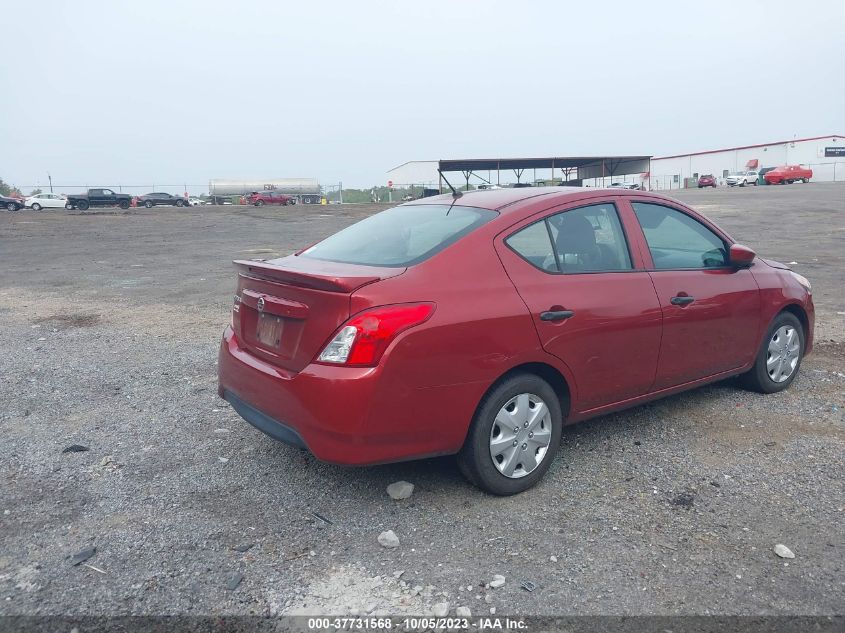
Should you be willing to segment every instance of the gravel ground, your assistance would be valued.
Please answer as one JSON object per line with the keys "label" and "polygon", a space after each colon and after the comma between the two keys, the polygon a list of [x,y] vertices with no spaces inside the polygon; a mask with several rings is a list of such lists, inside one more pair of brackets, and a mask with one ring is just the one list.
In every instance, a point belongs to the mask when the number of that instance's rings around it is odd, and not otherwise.
{"label": "gravel ground", "polygon": [[[762,397],[725,382],[565,429],[562,448],[542,484],[516,498],[492,498],[467,485],[449,458],[357,469],[334,467],[272,440],[245,424],[216,394],[216,347],[228,315],[234,279],[229,260],[288,253],[382,207],[356,206],[273,208],[214,207],[73,213],[64,211],[0,214],[0,317],[3,323],[0,355],[0,614],[161,614],[432,613],[436,608],[500,614],[843,614],[845,547],[845,301],[841,293],[845,262],[845,186],[815,184],[752,189],[681,192],[677,194],[763,254],[791,263],[813,281],[818,312],[817,349],[789,391]],[[416,485],[411,498],[394,502],[384,488],[399,479]],[[387,550],[376,539],[385,530],[394,530],[401,544]],[[796,558],[775,556],[775,544],[786,544]],[[96,553],[75,566],[71,557],[89,548]],[[489,587],[496,573],[505,577],[504,586]],[[88,451],[63,453],[70,445],[84,445]],[[520,587],[524,580],[536,584],[532,593]]]}

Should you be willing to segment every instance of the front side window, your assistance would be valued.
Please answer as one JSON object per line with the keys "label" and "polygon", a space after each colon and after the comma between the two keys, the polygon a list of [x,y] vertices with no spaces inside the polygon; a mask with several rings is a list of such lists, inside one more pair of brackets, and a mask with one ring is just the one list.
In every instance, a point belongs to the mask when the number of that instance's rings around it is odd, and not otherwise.
{"label": "front side window", "polygon": [[655,269],[681,269],[714,268],[726,266],[728,259],[726,245],[722,239],[708,228],[688,215],[672,208],[657,204],[633,202],[632,205],[642,229],[651,254]]}
{"label": "front side window", "polygon": [[553,215],[518,232],[508,238],[505,242],[522,257],[540,269],[552,272],[579,273],[620,271],[632,269],[630,256],[622,227],[615,206],[609,202],[574,209]]}
{"label": "front side window", "polygon": [[329,237],[304,251],[301,256],[330,261],[373,266],[402,267],[418,263],[432,256],[460,239],[496,216],[496,211],[470,207],[443,205],[412,205],[395,207],[369,217]]}

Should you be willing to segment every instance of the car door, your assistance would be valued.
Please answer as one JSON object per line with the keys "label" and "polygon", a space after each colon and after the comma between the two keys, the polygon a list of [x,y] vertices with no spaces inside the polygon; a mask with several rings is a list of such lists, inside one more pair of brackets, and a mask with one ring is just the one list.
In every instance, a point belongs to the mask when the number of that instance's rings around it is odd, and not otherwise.
{"label": "car door", "polygon": [[661,199],[646,200],[630,202],[638,225],[631,231],[641,241],[641,248],[658,297],[663,315],[663,332],[654,390],[660,390],[740,368],[750,363],[756,352],[760,313],[759,289],[749,269],[731,266],[728,260],[728,239],[690,210]]}
{"label": "car door", "polygon": [[64,207],[64,202],[60,198],[60,197],[54,194],[46,194],[44,198],[41,202],[43,206],[51,208]]}
{"label": "car door", "polygon": [[639,255],[630,251],[614,196],[552,209],[519,224],[497,237],[496,247],[508,273],[529,311],[543,348],[564,362],[575,379],[577,395],[572,404],[575,411],[579,413],[646,394],[653,383],[657,366],[661,332],[661,312],[650,276],[643,268]]}

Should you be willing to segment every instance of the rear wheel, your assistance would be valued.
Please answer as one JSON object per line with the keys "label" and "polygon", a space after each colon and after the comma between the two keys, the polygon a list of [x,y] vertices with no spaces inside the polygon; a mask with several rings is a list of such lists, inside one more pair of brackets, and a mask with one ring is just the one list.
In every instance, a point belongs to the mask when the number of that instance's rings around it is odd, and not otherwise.
{"label": "rear wheel", "polygon": [[258,207],[264,206],[264,201],[260,200],[259,200],[255,202],[255,206]]}
{"label": "rear wheel", "polygon": [[803,356],[805,346],[803,327],[796,316],[788,312],[782,312],[773,321],[767,333],[752,369],[743,376],[745,386],[760,393],[773,393],[786,389],[792,382],[798,373]]}
{"label": "rear wheel", "polygon": [[128,200],[121,200],[119,204],[119,207],[124,210],[129,208],[130,206],[130,201]]}
{"label": "rear wheel", "polygon": [[486,394],[479,405],[463,447],[457,457],[459,467],[464,475],[479,488],[496,495],[513,495],[532,487],[545,475],[560,445],[562,419],[561,406],[556,393],[547,382],[532,374],[517,374],[503,381]]}
{"label": "rear wheel", "polygon": [[803,178],[802,181],[805,184],[809,183],[810,179],[808,178]]}
{"label": "rear wheel", "polygon": [[17,206],[14,202],[10,202],[6,204],[6,207],[8,211],[15,211],[17,210]]}
{"label": "rear wheel", "polygon": [[150,207],[151,209],[154,205],[152,201],[148,200],[144,202],[144,206],[149,209]]}
{"label": "rear wheel", "polygon": [[89,202],[84,200],[80,200],[77,204],[78,209],[84,211],[88,209],[89,207]]}
{"label": "rear wheel", "polygon": [[70,203],[66,203],[65,208],[68,210],[73,210],[74,208],[74,206]]}
{"label": "rear wheel", "polygon": [[32,208],[32,210],[36,211],[40,211],[42,208],[42,206],[41,205],[37,203],[33,203]]}
{"label": "rear wheel", "polygon": [[184,206],[184,202],[180,199],[175,202],[175,206],[178,207],[182,207]]}

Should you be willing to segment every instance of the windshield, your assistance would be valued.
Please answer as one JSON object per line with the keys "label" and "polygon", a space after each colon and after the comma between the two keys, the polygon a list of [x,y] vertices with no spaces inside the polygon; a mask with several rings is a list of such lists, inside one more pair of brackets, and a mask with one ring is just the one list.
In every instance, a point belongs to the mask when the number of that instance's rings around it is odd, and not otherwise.
{"label": "windshield", "polygon": [[304,251],[301,256],[324,260],[363,265],[394,267],[409,266],[425,260],[487,222],[498,214],[493,211],[469,207],[441,205],[411,205],[392,208],[365,219],[329,237]]}

